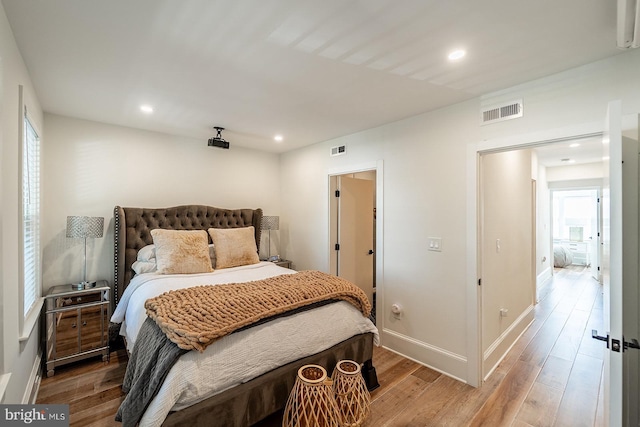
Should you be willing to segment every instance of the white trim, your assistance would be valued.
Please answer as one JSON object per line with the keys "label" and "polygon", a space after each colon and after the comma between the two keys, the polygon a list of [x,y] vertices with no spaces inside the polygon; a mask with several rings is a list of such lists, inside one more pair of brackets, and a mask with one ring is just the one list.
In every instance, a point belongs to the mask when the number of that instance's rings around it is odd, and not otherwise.
{"label": "white trim", "polygon": [[373,170],[375,170],[378,166],[382,167],[382,159],[377,161],[372,161],[350,166],[346,165],[346,166],[332,168],[327,171],[327,174],[330,176],[342,175],[346,174],[362,172]]}
{"label": "white trim", "polygon": [[477,204],[478,184],[478,165],[479,157],[476,145],[470,144],[467,149],[467,240],[466,244],[467,272],[466,306],[467,318],[467,347],[468,351],[467,358],[467,384],[478,388],[481,384],[481,350],[482,346],[481,339],[481,290],[478,284],[479,277],[478,262],[478,208]]}
{"label": "white trim", "polygon": [[6,373],[2,375],[0,375],[0,402],[1,404],[4,400],[4,396],[11,376],[11,373]]}
{"label": "white trim", "polygon": [[[516,329],[529,313],[534,309],[534,305],[530,305],[527,309],[523,311],[520,315],[486,350],[483,355],[483,359],[485,362],[507,337],[510,334]],[[501,361],[504,356],[500,358]],[[518,340],[516,339],[514,343]],[[511,348],[513,344],[509,347]],[[526,327],[523,329],[526,330]]]}
{"label": "white trim", "polygon": [[552,271],[551,267],[548,267],[544,270],[537,276],[536,283],[537,286],[540,286],[552,278]]}
{"label": "white trim", "polygon": [[[464,356],[424,342],[400,333],[387,329],[381,329],[382,333],[380,338],[385,337],[386,344],[385,348],[394,348],[393,351],[407,358],[444,374],[462,382],[469,383],[464,379],[466,372],[468,359]],[[430,360],[434,365],[426,364],[420,360]]]}
{"label": "white trim", "polygon": [[[41,354],[38,352],[33,365],[32,369],[22,400],[22,404],[35,404],[35,402],[40,383],[41,361]],[[32,399],[33,396],[33,401],[31,401]]]}
{"label": "white trim", "polygon": [[[534,320],[534,318],[532,318],[530,322],[526,325],[518,336],[511,344],[508,349],[504,352],[491,369],[487,373],[483,379],[484,380],[486,380],[500,364],[502,361],[513,347],[527,330],[530,327]],[[533,309],[533,306],[531,306],[531,309]]]}
{"label": "white trim", "polygon": [[391,352],[399,355],[414,362],[447,376],[463,383],[468,383],[464,379],[451,375],[450,373],[429,365],[427,364],[395,350],[385,346],[381,346],[385,349]]}
{"label": "white trim", "polygon": [[27,341],[31,335],[38,321],[42,307],[44,303],[44,297],[38,297],[27,315],[24,319],[22,326],[22,330],[20,331],[19,340],[21,342]]}

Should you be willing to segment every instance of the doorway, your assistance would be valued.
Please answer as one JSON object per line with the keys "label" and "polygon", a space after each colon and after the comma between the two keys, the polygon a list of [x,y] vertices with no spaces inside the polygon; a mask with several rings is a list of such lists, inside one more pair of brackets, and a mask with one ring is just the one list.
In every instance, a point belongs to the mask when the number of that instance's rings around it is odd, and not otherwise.
{"label": "doorway", "polygon": [[601,283],[599,263],[600,232],[599,209],[599,195],[601,190],[596,188],[588,189],[552,189],[551,194],[552,215],[551,226],[555,267],[564,267],[570,265],[577,265],[586,267],[594,279]]}
{"label": "doorway", "polygon": [[[576,261],[587,266],[594,257],[588,238],[597,227],[595,222],[596,207],[590,210],[587,220],[574,211],[584,210],[584,203],[593,203],[597,198],[597,191],[588,194],[588,199],[580,199],[583,205],[572,207],[570,218],[565,219],[567,236],[554,234],[552,230],[560,231],[559,222],[552,222],[552,188],[558,190],[561,183],[568,187],[597,188],[593,183],[602,181],[602,143],[594,136],[585,136],[482,151],[476,150],[478,183],[477,236],[477,273],[482,285],[477,287],[479,352],[478,365],[482,380],[488,377],[510,347],[531,322],[534,304],[543,296],[536,293],[537,286],[550,279],[553,271],[553,238],[562,240],[576,255]],[[570,162],[563,150],[574,150]],[[578,146],[583,146],[583,152],[579,154]],[[512,189],[518,183],[518,191]]]}
{"label": "doorway", "polygon": [[372,306],[371,320],[377,324],[378,286],[377,273],[378,258],[376,249],[378,245],[377,202],[378,174],[376,169],[330,175],[330,199],[329,203],[330,211],[330,261],[331,273],[344,278],[355,284],[365,292]]}

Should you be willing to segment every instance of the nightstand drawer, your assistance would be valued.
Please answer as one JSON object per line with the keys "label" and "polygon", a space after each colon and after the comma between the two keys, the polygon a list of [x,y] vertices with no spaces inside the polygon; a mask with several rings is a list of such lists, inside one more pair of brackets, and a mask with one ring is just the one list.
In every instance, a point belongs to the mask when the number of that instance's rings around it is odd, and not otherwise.
{"label": "nightstand drawer", "polygon": [[94,293],[92,294],[84,295],[80,296],[64,297],[59,297],[55,299],[55,307],[59,308],[63,307],[67,307],[94,302],[98,302],[102,301],[102,295],[99,293]]}

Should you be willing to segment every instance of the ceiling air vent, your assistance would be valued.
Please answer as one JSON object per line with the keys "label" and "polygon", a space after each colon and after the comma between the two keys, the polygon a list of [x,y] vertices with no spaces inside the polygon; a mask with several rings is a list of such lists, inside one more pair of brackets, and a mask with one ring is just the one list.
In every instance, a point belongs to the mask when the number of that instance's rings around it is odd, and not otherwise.
{"label": "ceiling air vent", "polygon": [[518,118],[523,116],[523,103],[521,99],[516,101],[512,101],[501,105],[493,106],[483,110],[481,113],[481,124],[487,124],[507,120]]}
{"label": "ceiling air vent", "polygon": [[346,145],[339,145],[341,146],[336,146],[331,148],[330,151],[330,155],[333,156],[337,156],[341,155],[346,154]]}

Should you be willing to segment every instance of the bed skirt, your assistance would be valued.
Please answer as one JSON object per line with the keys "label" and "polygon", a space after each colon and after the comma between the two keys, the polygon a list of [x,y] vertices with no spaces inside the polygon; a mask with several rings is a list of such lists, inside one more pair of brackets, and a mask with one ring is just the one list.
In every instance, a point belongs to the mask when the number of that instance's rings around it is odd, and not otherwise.
{"label": "bed skirt", "polygon": [[249,426],[284,408],[290,391],[293,387],[298,369],[304,364],[318,364],[326,368],[329,375],[339,360],[346,359],[354,360],[365,365],[363,372],[368,387],[372,389],[378,387],[375,370],[371,364],[373,349],[373,334],[367,333],[352,337],[324,351],[293,362],[266,373],[246,383],[237,386],[180,411],[170,412],[162,426],[211,426],[213,421],[217,425],[240,427]]}

